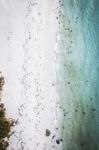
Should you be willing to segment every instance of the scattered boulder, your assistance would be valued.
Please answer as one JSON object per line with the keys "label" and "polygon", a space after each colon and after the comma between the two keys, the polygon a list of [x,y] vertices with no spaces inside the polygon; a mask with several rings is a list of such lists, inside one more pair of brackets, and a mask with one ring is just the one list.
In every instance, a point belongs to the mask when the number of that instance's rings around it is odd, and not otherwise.
{"label": "scattered boulder", "polygon": [[51,132],[49,129],[46,129],[46,136],[50,136]]}

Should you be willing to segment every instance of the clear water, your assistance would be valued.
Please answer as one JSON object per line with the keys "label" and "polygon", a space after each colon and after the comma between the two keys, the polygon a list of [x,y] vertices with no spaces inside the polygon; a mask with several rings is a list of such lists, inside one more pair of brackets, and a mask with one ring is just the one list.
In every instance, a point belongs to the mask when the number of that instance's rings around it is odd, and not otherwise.
{"label": "clear water", "polygon": [[61,129],[61,134],[63,138],[63,150],[99,150],[99,141],[98,143],[99,135],[99,41],[98,43],[99,37],[99,0],[63,0],[60,11],[60,22],[59,24],[60,28],[60,32],[58,36],[59,49],[57,71],[58,88],[60,99],[60,106],[61,104],[60,110],[61,116],[60,123]]}

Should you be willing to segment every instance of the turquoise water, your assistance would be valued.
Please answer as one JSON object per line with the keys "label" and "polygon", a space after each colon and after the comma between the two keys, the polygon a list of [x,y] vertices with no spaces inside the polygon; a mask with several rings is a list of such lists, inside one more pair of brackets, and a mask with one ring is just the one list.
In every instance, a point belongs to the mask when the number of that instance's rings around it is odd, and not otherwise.
{"label": "turquoise water", "polygon": [[63,150],[99,150],[99,92],[99,36],[99,0],[63,0],[60,4],[60,9],[59,14],[60,18],[59,23],[60,30],[58,40],[59,50],[57,66],[57,72],[58,90],[60,98],[60,114],[61,112],[60,126],[61,128],[60,133],[63,139]]}

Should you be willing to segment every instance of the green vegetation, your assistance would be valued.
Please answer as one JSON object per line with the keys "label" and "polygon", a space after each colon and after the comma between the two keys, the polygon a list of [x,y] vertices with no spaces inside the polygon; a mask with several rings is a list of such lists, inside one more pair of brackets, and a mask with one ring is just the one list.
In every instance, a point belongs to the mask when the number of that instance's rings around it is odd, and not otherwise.
{"label": "green vegetation", "polygon": [[[11,128],[12,124],[12,121],[6,117],[6,113],[5,112],[6,110],[3,103],[0,102],[0,150],[6,150],[9,145],[8,139],[10,135]],[[4,83],[4,77],[0,77],[0,92],[1,94]],[[1,96],[0,99],[1,101]]]}

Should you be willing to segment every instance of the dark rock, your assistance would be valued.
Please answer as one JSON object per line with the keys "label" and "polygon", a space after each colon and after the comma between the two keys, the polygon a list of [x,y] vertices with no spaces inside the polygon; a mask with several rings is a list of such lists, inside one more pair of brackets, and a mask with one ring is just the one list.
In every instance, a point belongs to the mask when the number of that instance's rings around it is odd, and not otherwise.
{"label": "dark rock", "polygon": [[49,129],[46,129],[46,136],[50,136],[51,133]]}
{"label": "dark rock", "polygon": [[56,142],[58,144],[60,144],[60,140],[57,139]]}

